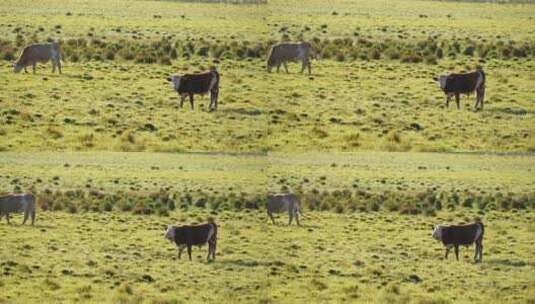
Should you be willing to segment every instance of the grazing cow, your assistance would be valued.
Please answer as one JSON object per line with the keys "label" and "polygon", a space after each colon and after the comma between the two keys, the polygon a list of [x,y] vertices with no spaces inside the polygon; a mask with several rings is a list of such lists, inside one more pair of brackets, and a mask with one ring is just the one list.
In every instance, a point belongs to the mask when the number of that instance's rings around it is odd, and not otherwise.
{"label": "grazing cow", "polygon": [[308,73],[311,74],[311,67],[310,58],[315,56],[315,53],[313,49],[311,44],[307,42],[302,42],[298,43],[282,43],[274,45],[271,50],[267,62],[267,71],[271,72],[272,68],[276,66],[278,73],[282,63],[283,66],[288,74],[287,62],[292,61],[302,61],[302,68],[301,73],[303,73],[306,67],[308,69]]}
{"label": "grazing cow", "polygon": [[216,110],[217,108],[220,78],[219,74],[214,68],[212,71],[196,74],[174,75],[166,79],[171,82],[172,86],[180,97],[180,107],[184,106],[183,105],[184,100],[188,95],[192,109],[194,109],[194,94],[200,94],[202,95],[210,93],[210,110]]}
{"label": "grazing cow", "polygon": [[175,242],[178,250],[178,257],[180,260],[182,251],[187,248],[190,262],[192,260],[191,253],[191,249],[193,245],[201,246],[208,243],[208,253],[207,260],[210,260],[210,256],[215,261],[217,234],[217,226],[213,219],[209,219],[207,224],[192,226],[175,226],[169,225],[165,234],[165,238],[172,242]]}
{"label": "grazing cow", "polygon": [[456,100],[457,108],[460,109],[460,94],[465,94],[467,95],[476,92],[476,99],[475,110],[483,109],[485,90],[485,83],[486,79],[484,71],[478,68],[475,72],[460,74],[441,75],[433,78],[439,85],[446,95],[446,106],[449,107],[449,103],[452,96],[455,96]]}
{"label": "grazing cow", "polygon": [[272,214],[277,213],[288,212],[289,216],[289,225],[291,225],[293,217],[295,216],[297,225],[300,225],[299,218],[299,214],[301,214],[300,208],[300,204],[297,198],[294,194],[274,194],[272,195],[268,195],[267,200],[267,214],[271,219],[274,225],[275,223],[274,218]]}
{"label": "grazing cow", "polygon": [[34,75],[36,71],[36,66],[37,62],[45,63],[52,60],[52,73],[54,73],[57,66],[59,74],[61,74],[61,58],[62,60],[60,45],[56,42],[51,43],[39,44],[33,44],[25,47],[21,53],[18,59],[14,65],[14,72],[19,73],[23,68],[27,72],[26,67],[31,65],[33,69]]}
{"label": "grazing cow", "polygon": [[447,259],[449,251],[453,246],[455,250],[456,259],[459,260],[459,245],[469,246],[475,243],[475,254],[474,259],[476,263],[482,261],[483,247],[482,243],[484,232],[484,226],[480,221],[476,221],[475,223],[467,225],[455,226],[449,226],[439,225],[434,227],[432,237],[437,240],[442,242],[446,247],[445,259]]}
{"label": "grazing cow", "polygon": [[32,194],[11,194],[13,195],[0,196],[0,220],[3,215],[7,216],[6,217],[7,223],[10,224],[9,219],[9,214],[11,213],[24,212],[24,219],[22,224],[25,224],[29,216],[31,215],[32,221],[32,225],[34,225],[36,212],[35,209],[35,196]]}

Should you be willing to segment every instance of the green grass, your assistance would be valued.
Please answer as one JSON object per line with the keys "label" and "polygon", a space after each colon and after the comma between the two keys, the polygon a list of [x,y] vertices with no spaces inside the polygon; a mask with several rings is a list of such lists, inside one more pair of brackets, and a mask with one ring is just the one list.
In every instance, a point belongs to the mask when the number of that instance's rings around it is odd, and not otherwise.
{"label": "green grass", "polygon": [[206,247],[193,249],[193,262],[177,260],[175,247],[163,238],[164,226],[170,223],[187,223],[203,221],[207,215],[204,210],[194,210],[173,213],[170,218],[128,215],[123,213],[93,214],[38,213],[36,227],[19,226],[20,217],[15,218],[12,226],[0,223],[0,236],[4,245],[0,248],[1,300],[6,303],[61,302],[150,303],[181,303],[232,302],[255,303],[351,302],[428,303],[517,303],[535,296],[532,257],[535,253],[532,241],[534,232],[533,213],[489,213],[484,219],[486,226],[483,264],[472,264],[473,248],[461,248],[461,261],[443,260],[443,247],[430,237],[430,225],[442,222],[460,222],[472,219],[472,213],[442,213],[436,218],[387,214],[364,214],[342,215],[328,213],[305,212],[304,227],[272,226],[263,212],[221,213],[216,216],[219,224],[218,256],[214,263],[205,263]]}
{"label": "green grass", "polygon": [[219,66],[222,76],[219,112],[207,113],[209,97],[197,98],[195,111],[191,111],[187,102],[182,109],[178,108],[178,98],[164,79],[171,73],[208,69],[209,63],[196,59],[192,61],[179,60],[169,67],[156,65],[137,65],[126,63],[101,63],[67,64],[61,76],[51,75],[48,66],[40,68],[37,76],[29,74],[12,75],[6,62],[1,65],[0,81],[8,90],[0,91],[1,116],[0,151],[31,151],[48,150],[63,151],[82,150],[181,152],[186,151],[225,151],[248,152],[273,151],[356,151],[365,150],[388,151],[534,151],[535,109],[530,99],[535,83],[532,73],[533,62],[510,63],[492,62],[487,65],[488,83],[487,102],[484,112],[474,112],[474,96],[462,98],[462,107],[459,112],[453,104],[445,110],[445,97],[431,78],[446,70],[458,70],[463,61],[436,66],[421,64],[410,65],[391,62],[356,62],[349,64],[327,61],[315,62],[313,80],[296,73],[297,67],[292,65],[293,74],[268,74],[263,70],[261,61],[225,61]]}
{"label": "green grass", "polygon": [[[531,303],[535,301],[534,256],[535,122],[535,39],[535,5],[522,1],[426,1],[322,0],[296,1],[274,0],[262,5],[234,5],[180,1],[49,1],[5,0],[0,6],[0,192],[34,192],[38,197],[37,227],[20,226],[20,214],[11,226],[0,222],[0,303],[72,302],[105,303],[354,303]],[[204,261],[205,249],[194,248],[194,262],[176,260],[175,248],[161,236],[166,225],[204,222],[211,215],[220,225],[218,260],[211,264]],[[431,224],[469,222],[479,216],[486,225],[484,260],[479,266],[472,263],[472,249],[461,248],[462,261],[442,261],[443,247],[429,237]],[[178,108],[178,98],[165,79],[170,74],[205,70],[214,64],[222,75],[219,111],[207,112],[208,97],[197,97],[196,109]],[[485,111],[474,112],[474,96],[462,97],[462,109],[444,108],[445,98],[431,78],[437,74],[472,70],[481,64],[488,75]],[[313,61],[313,76],[298,74],[299,66],[290,63],[290,75],[265,72],[265,57],[271,44],[283,40],[310,40],[322,59]],[[12,62],[26,43],[59,39],[65,54],[64,75],[50,74],[50,65],[39,65],[37,75],[12,73]],[[286,227],[284,215],[276,226],[269,225],[263,209],[267,192],[290,191],[298,194],[304,208],[304,227]]]}

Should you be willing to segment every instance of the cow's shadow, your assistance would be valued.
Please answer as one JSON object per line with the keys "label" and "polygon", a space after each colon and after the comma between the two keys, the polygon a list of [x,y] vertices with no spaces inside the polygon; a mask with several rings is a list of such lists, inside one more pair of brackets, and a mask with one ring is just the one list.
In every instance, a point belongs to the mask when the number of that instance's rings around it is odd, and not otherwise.
{"label": "cow's shadow", "polygon": [[485,264],[492,265],[499,265],[513,267],[514,267],[535,266],[535,262],[528,262],[521,260],[501,259],[483,259],[483,263]]}

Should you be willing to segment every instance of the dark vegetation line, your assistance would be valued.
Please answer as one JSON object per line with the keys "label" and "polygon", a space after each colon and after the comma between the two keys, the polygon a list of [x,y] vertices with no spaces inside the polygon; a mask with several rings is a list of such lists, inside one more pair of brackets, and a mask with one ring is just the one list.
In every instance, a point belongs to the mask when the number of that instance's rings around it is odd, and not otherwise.
{"label": "dark vegetation line", "polygon": [[[406,63],[418,63],[437,64],[439,59],[446,58],[454,59],[460,56],[477,58],[483,60],[493,59],[512,60],[519,58],[535,58],[535,41],[523,42],[496,40],[489,41],[484,39],[477,41],[467,38],[459,38],[443,39],[430,37],[426,39],[414,40],[390,39],[376,40],[359,37],[345,37],[347,38],[324,39],[314,38],[310,41],[321,58],[339,61],[368,60],[378,60],[382,59],[397,60]],[[272,45],[278,42],[274,40],[260,41],[235,40],[223,41],[217,39],[189,38],[178,40],[170,38],[164,38],[152,41],[144,41],[133,39],[121,39],[110,41],[96,37],[90,38],[72,38],[60,41],[64,56],[64,60],[72,62],[87,61],[108,61],[120,59],[143,64],[159,64],[170,65],[174,59],[181,58],[189,59],[194,56],[214,58],[215,62],[224,59],[242,60],[247,59],[265,59]],[[14,61],[25,45],[40,42],[36,34],[26,39],[20,33],[14,41],[10,40],[0,39],[0,58],[9,61]]]}
{"label": "dark vegetation line", "polygon": [[[476,210],[482,214],[489,210],[511,211],[527,209],[535,210],[535,193],[510,193],[463,190],[457,190],[445,191],[430,189],[418,192],[402,191],[383,191],[375,192],[362,188],[329,191],[305,190],[298,188],[294,192],[300,200],[305,213],[310,210],[342,213],[386,211],[412,215],[420,214],[432,216],[438,211],[445,209],[451,211],[461,208],[468,208]],[[265,209],[266,197],[265,193],[236,193],[232,191],[224,194],[214,190],[210,193],[202,190],[185,190],[180,193],[161,188],[158,192],[119,191],[110,193],[94,190],[69,190],[63,191],[46,189],[36,194],[38,204],[43,211],[65,211],[73,213],[82,212],[101,212],[120,211],[146,215],[155,214],[168,217],[170,211],[177,209],[187,210],[191,208],[206,208],[215,214],[221,211],[236,211]]]}

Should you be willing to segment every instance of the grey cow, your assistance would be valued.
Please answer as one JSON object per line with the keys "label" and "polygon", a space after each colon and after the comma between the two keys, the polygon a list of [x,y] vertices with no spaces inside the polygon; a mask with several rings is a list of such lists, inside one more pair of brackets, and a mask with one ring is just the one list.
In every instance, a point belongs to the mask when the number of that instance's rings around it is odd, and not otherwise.
{"label": "grey cow", "polygon": [[35,196],[32,194],[11,194],[13,195],[0,196],[0,219],[4,214],[9,225],[9,214],[12,213],[24,212],[24,219],[22,224],[25,224],[29,216],[31,215],[33,226],[35,219]]}
{"label": "grey cow", "polygon": [[294,215],[298,226],[300,225],[299,218],[299,214],[301,214],[299,201],[294,194],[273,194],[267,196],[267,214],[271,219],[274,225],[275,223],[273,213],[277,213],[288,212],[289,216],[289,225],[291,225]]}
{"label": "grey cow", "polygon": [[26,66],[32,66],[34,75],[36,70],[36,65],[38,62],[45,63],[51,60],[52,64],[52,73],[54,73],[57,66],[59,74],[61,74],[61,48],[57,42],[53,42],[51,43],[37,44],[33,44],[25,47],[22,51],[18,59],[14,65],[14,72],[19,73],[23,68],[27,73]]}
{"label": "grey cow", "polygon": [[301,42],[299,43],[282,43],[274,45],[271,50],[267,62],[267,71],[270,73],[273,67],[277,67],[277,72],[279,71],[281,64],[283,65],[287,74],[288,72],[287,62],[300,61],[302,62],[302,68],[301,73],[303,73],[306,67],[308,69],[308,73],[311,74],[311,68],[310,57],[316,57],[314,50],[311,44],[307,42]]}

